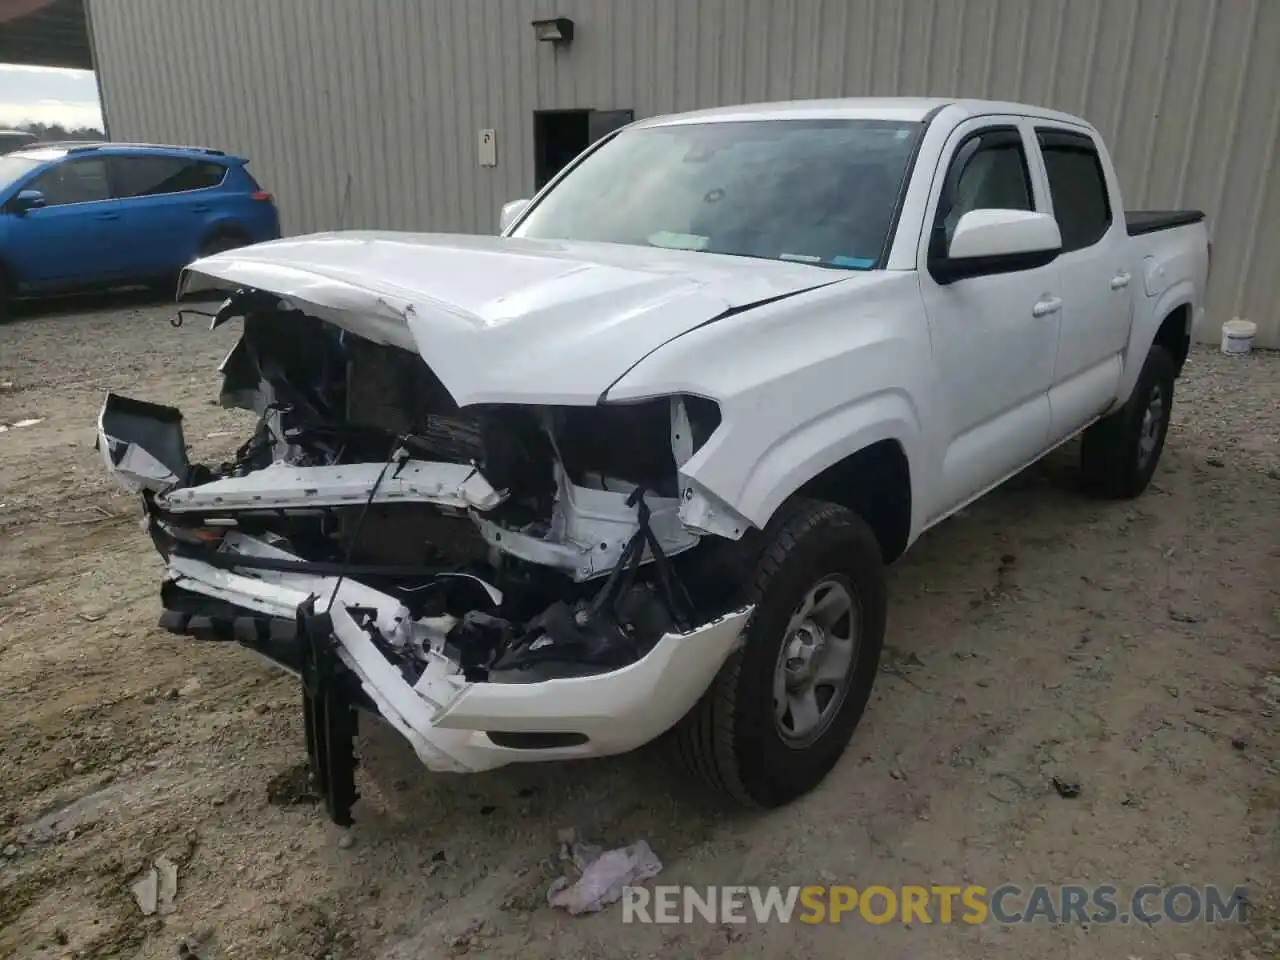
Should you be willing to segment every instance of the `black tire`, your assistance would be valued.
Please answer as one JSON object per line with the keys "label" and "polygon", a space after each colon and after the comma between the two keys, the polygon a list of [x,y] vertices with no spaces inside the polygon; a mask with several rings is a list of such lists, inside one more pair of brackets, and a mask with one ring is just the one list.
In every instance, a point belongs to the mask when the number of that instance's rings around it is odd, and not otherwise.
{"label": "black tire", "polygon": [[[683,764],[717,790],[748,806],[769,807],[783,805],[816,787],[842,755],[869,700],[883,643],[886,615],[885,568],[876,538],[861,517],[833,503],[799,501],[767,529],[748,599],[755,604],[741,648],[731,656],[701,699],[671,733],[671,742]],[[784,643],[793,642],[787,631],[789,620],[807,594],[824,581],[847,588],[855,602],[856,641],[843,697],[812,741],[799,745],[788,742],[775,714],[774,681]]]}
{"label": "black tire", "polygon": [[0,265],[0,322],[7,320],[10,316],[12,307],[13,295],[13,286],[6,270]]}
{"label": "black tire", "polygon": [[1085,488],[1093,494],[1112,499],[1130,499],[1138,496],[1146,489],[1156,469],[1166,439],[1174,395],[1174,386],[1177,370],[1175,361],[1166,349],[1155,344],[1149,352],[1130,398],[1121,409],[1099,421],[1084,432],[1081,449],[1081,472]]}
{"label": "black tire", "polygon": [[199,257],[209,256],[229,250],[244,246],[248,243],[247,237],[234,231],[224,230],[213,234],[204,240],[199,251]]}

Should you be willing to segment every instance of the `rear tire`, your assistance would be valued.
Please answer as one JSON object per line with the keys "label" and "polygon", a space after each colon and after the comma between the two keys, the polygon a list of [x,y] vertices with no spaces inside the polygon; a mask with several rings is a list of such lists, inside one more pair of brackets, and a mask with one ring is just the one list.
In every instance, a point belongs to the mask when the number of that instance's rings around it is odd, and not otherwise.
{"label": "rear tire", "polygon": [[[745,805],[771,807],[783,805],[815,788],[841,757],[869,700],[883,642],[886,616],[885,571],[879,545],[867,524],[853,512],[831,503],[800,501],[768,529],[748,598],[755,606],[740,649],[731,656],[701,699],[670,735],[681,763],[710,785]],[[839,680],[829,679],[848,663]]]}
{"label": "rear tire", "polygon": [[1177,370],[1176,362],[1163,346],[1153,345],[1145,361],[1130,398],[1121,409],[1097,422],[1083,433],[1081,452],[1081,472],[1086,489],[1096,495],[1112,499],[1131,499],[1141,494],[1148,486],[1158,464],[1166,438],[1174,395],[1174,386]]}
{"label": "rear tire", "polygon": [[204,257],[234,249],[247,245],[249,240],[240,233],[229,231],[223,231],[212,235],[205,240],[200,247],[199,256]]}

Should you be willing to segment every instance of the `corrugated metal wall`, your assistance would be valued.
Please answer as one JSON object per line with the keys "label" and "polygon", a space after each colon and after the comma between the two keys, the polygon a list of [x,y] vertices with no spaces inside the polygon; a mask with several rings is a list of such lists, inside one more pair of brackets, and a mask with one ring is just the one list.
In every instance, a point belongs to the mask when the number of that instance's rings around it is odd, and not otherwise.
{"label": "corrugated metal wall", "polygon": [[[202,142],[251,155],[256,174],[277,193],[290,232],[350,227],[492,232],[501,202],[530,193],[533,183],[533,110],[631,108],[640,116],[735,102],[820,96],[895,94],[992,97],[1041,103],[1085,116],[1108,137],[1131,207],[1201,207],[1209,212],[1216,241],[1210,303],[1213,322],[1241,315],[1258,321],[1263,342],[1280,347],[1280,185],[1280,0],[369,0],[88,0],[111,135],[120,139]],[[569,15],[578,28],[571,48],[535,42],[531,19]],[[477,140],[480,128],[497,130],[498,166],[479,167]]]}

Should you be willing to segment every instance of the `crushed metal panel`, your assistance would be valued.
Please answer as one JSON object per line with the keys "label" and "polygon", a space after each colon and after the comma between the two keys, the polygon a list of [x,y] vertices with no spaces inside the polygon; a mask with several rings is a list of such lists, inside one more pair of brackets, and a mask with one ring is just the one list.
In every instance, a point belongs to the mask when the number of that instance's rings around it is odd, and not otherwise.
{"label": "crushed metal panel", "polygon": [[[490,510],[502,503],[506,495],[495,490],[475,467],[465,464],[410,460],[398,468],[379,463],[296,468],[280,462],[242,477],[229,478],[175,491],[163,499],[162,505],[175,513],[233,509],[276,509],[412,502],[428,503],[459,509]],[[377,483],[377,489],[370,502],[370,493]],[[377,478],[386,470],[380,485]]]}
{"label": "crushed metal panel", "polygon": [[175,408],[108,393],[99,415],[97,445],[108,470],[115,474],[122,486],[134,492],[145,490],[162,493],[184,479],[189,468],[182,425],[182,414]]}

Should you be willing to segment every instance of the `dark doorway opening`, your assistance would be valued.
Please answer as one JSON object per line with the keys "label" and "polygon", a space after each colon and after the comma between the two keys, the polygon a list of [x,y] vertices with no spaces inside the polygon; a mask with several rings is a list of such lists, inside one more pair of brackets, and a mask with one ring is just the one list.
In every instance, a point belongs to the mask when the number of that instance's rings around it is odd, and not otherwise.
{"label": "dark doorway opening", "polygon": [[566,110],[534,111],[535,189],[540,189],[584,150],[589,144],[634,120],[633,110],[614,110],[606,111],[580,109]]}
{"label": "dark doorway opening", "polygon": [[562,111],[537,111],[534,116],[535,168],[536,188],[540,189],[562,169],[572,161],[588,144],[590,110],[566,110]]}

